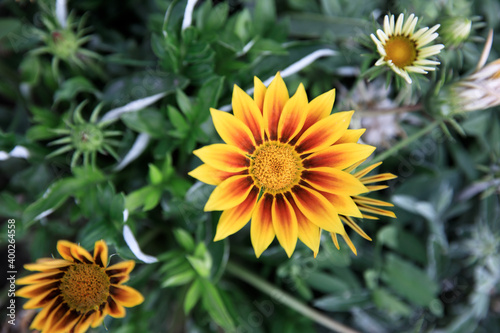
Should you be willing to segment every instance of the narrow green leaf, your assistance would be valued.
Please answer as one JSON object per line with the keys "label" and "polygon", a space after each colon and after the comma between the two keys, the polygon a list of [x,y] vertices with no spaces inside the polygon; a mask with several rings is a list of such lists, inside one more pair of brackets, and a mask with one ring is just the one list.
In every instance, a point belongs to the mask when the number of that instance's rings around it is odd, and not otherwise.
{"label": "narrow green leaf", "polygon": [[184,300],[184,312],[186,315],[189,313],[199,300],[201,296],[202,292],[202,284],[199,279],[196,279],[192,284],[188,290],[186,294],[186,296]]}

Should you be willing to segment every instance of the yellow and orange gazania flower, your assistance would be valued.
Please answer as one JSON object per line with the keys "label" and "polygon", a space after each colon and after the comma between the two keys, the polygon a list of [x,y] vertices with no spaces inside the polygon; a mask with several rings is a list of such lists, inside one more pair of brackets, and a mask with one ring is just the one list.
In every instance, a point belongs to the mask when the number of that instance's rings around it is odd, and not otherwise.
{"label": "yellow and orange gazania flower", "polygon": [[294,251],[298,238],[316,254],[319,250],[321,229],[348,239],[343,222],[351,226],[352,217],[363,217],[364,202],[357,199],[359,195],[370,191],[365,185],[361,176],[352,175],[346,169],[365,159],[374,151],[375,147],[356,143],[364,130],[348,130],[353,111],[331,113],[336,91],[331,90],[309,102],[303,84],[299,86],[295,94],[290,99],[286,85],[278,73],[267,89],[257,77],[254,81],[255,90],[253,99],[237,86],[234,86],[232,104],[234,115],[213,109],[211,111],[215,128],[226,144],[212,144],[193,152],[205,163],[190,172],[191,176],[208,184],[217,185],[206,203],[205,211],[222,210],[214,241],[221,240],[238,231],[251,219],[251,239],[257,258],[268,247],[276,236],[289,257]]}
{"label": "yellow and orange gazania flower", "polygon": [[118,263],[108,267],[108,249],[105,241],[96,241],[94,249],[94,256],[90,255],[88,251],[76,244],[62,240],[57,243],[57,250],[64,259],[43,258],[34,263],[25,265],[25,270],[41,272],[18,279],[17,284],[26,286],[17,291],[15,295],[31,299],[24,305],[24,309],[31,309],[42,308],[31,324],[30,328],[39,330],[43,333],[81,333],[86,331],[90,326],[95,327],[100,326],[107,314],[118,319],[124,317],[126,312],[124,307],[130,307],[135,306],[143,302],[143,297],[137,290],[122,284],[129,280],[129,273],[133,270],[135,263],[131,260]]}

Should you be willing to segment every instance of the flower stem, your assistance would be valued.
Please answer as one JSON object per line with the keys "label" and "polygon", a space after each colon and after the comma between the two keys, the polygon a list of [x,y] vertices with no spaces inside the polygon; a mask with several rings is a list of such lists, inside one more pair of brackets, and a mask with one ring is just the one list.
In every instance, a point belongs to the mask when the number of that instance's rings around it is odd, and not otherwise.
{"label": "flower stem", "polygon": [[231,274],[237,277],[270,296],[275,302],[284,304],[321,325],[337,332],[344,333],[358,333],[358,332],[336,321],[303,303],[289,294],[285,292],[242,267],[232,262],[228,262],[226,269]]}
{"label": "flower stem", "polygon": [[421,137],[425,135],[441,124],[441,121],[434,121],[428,125],[412,135],[401,141],[389,149],[377,156],[368,163],[373,164],[378,162],[382,161],[389,157],[393,155],[401,149],[407,146]]}

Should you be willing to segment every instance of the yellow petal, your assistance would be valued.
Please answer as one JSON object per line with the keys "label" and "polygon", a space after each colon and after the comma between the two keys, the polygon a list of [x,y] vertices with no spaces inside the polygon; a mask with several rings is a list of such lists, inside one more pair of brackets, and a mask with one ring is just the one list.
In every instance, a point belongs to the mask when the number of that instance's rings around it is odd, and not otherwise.
{"label": "yellow petal", "polygon": [[126,307],[132,307],[142,303],[144,301],[144,297],[135,289],[131,287],[123,285],[114,285],[110,286],[110,295],[115,299],[115,301],[122,305]]}
{"label": "yellow petal", "polygon": [[321,235],[321,229],[317,226],[308,220],[305,216],[296,205],[293,199],[289,200],[289,201],[293,208],[297,219],[298,227],[298,236],[301,241],[313,251],[315,258],[319,251]]}
{"label": "yellow petal", "polygon": [[307,169],[302,172],[301,178],[315,188],[322,191],[342,195],[355,195],[368,192],[368,191],[361,181],[352,175],[341,170],[332,168],[322,167],[321,168]]}
{"label": "yellow petal", "polygon": [[249,128],[253,135],[255,139],[256,145],[260,145],[263,140],[264,129],[263,124],[263,116],[254,100],[249,96],[240,88],[234,84],[232,100],[232,104],[234,116],[243,122]]}
{"label": "yellow petal", "polygon": [[254,79],[254,99],[262,115],[263,109],[264,101],[267,89],[266,87],[259,78],[255,76]]}
{"label": "yellow petal", "polygon": [[211,185],[219,185],[221,182],[230,177],[239,174],[236,172],[228,172],[217,169],[207,164],[203,164],[188,173],[190,176],[201,181],[202,182]]}
{"label": "yellow petal", "polygon": [[239,148],[243,151],[251,154],[255,149],[256,144],[252,133],[248,127],[243,122],[227,112],[216,110],[211,108],[210,110],[214,126],[222,139],[228,144]]}
{"label": "yellow petal", "polygon": [[335,99],[335,89],[333,89],[317,97],[310,102],[307,107],[306,112],[307,117],[306,118],[303,129],[301,130],[301,134],[308,129],[314,124],[330,115],[332,110]]}
{"label": "yellow petal", "polygon": [[239,175],[238,176],[234,176],[227,179],[218,185],[211,194],[204,208],[205,211],[222,210],[233,208],[243,202],[251,190],[253,185],[253,181],[250,175]]}
{"label": "yellow petal", "polygon": [[293,97],[288,100],[285,105],[278,124],[278,140],[282,142],[286,143],[293,139],[302,128],[307,114],[303,111],[306,109],[308,102],[307,95],[304,87],[301,83]]}
{"label": "yellow petal", "polygon": [[237,172],[248,169],[250,162],[248,158],[236,147],[226,144],[211,144],[213,145],[206,146],[197,150],[193,151],[193,154],[212,167],[227,172]]}
{"label": "yellow petal", "polygon": [[264,194],[257,204],[252,215],[251,228],[251,240],[257,259],[267,249],[274,239],[275,235],[272,218],[272,210],[273,196],[269,194]]}
{"label": "yellow petal", "polygon": [[343,144],[336,144],[314,153],[304,159],[303,164],[305,168],[330,167],[340,169],[344,169],[361,160],[365,159],[371,155],[376,148],[372,146],[368,145],[352,143],[347,143]]}
{"label": "yellow petal", "polygon": [[94,249],[94,260],[96,264],[104,268],[107,266],[108,260],[108,249],[107,244],[102,240],[100,240],[95,242]]}
{"label": "yellow petal", "polygon": [[218,223],[215,237],[213,241],[218,241],[223,239],[235,233],[245,226],[251,218],[259,192],[258,188],[253,187],[245,200],[240,204],[230,209],[226,210],[222,213]]}
{"label": "yellow petal", "polygon": [[64,240],[59,240],[57,243],[57,249],[59,253],[63,258],[72,262],[74,261],[74,259],[71,253],[71,247],[76,245],[75,243]]}
{"label": "yellow petal", "polygon": [[344,134],[348,127],[354,111],[347,111],[345,112],[338,112],[321,120],[314,124],[305,131],[296,142],[296,150],[301,154],[316,152],[326,148],[330,146],[340,138]]}
{"label": "yellow petal", "polygon": [[325,192],[320,192],[335,208],[339,215],[351,216],[361,218],[362,215],[353,199],[348,195],[342,195]]}
{"label": "yellow petal", "polygon": [[273,225],[278,241],[285,250],[289,258],[295,250],[298,236],[298,226],[296,217],[292,207],[283,195],[280,194],[276,195],[272,205],[272,217]]}
{"label": "yellow petal", "polygon": [[357,143],[360,138],[362,134],[367,130],[363,128],[364,129],[349,129],[334,143],[336,144],[349,143]]}
{"label": "yellow petal", "polygon": [[77,261],[78,261],[82,263],[88,263],[86,264],[94,263],[93,257],[90,254],[87,250],[80,246],[74,243],[71,247],[71,253],[76,262]]}
{"label": "yellow petal", "polygon": [[38,261],[35,263],[27,264],[23,265],[26,270],[35,271],[46,271],[73,265],[73,262],[68,261],[63,259],[52,259],[46,258],[50,260],[42,261]]}
{"label": "yellow petal", "polygon": [[128,275],[133,269],[135,265],[135,263],[132,259],[127,261],[123,261],[108,267],[107,267],[105,271],[108,276],[111,277],[119,275]]}
{"label": "yellow petal", "polygon": [[316,191],[310,189],[299,185],[292,188],[291,193],[294,201],[300,210],[308,219],[310,221],[322,229],[332,232],[335,232],[341,234],[345,233],[343,225],[334,207],[326,198]]}
{"label": "yellow petal", "polygon": [[273,80],[269,86],[267,90],[264,102],[263,114],[264,120],[264,128],[270,140],[277,140],[277,133],[279,120],[283,109],[285,105],[289,98],[288,90],[283,80],[278,72]]}

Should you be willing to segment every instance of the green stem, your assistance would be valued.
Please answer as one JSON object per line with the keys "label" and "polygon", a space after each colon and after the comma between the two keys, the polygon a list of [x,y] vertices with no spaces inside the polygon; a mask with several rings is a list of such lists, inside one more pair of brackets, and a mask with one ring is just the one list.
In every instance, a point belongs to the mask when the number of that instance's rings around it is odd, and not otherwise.
{"label": "green stem", "polygon": [[412,135],[401,141],[389,149],[379,155],[376,156],[373,160],[369,161],[370,165],[384,160],[389,157],[393,155],[401,149],[407,146],[421,137],[425,135],[441,124],[441,121],[434,121],[428,125]]}
{"label": "green stem", "polygon": [[297,299],[242,267],[232,262],[228,262],[226,269],[229,273],[237,277],[263,292],[271,296],[273,300],[291,308],[321,325],[332,330],[342,333],[358,333],[358,332],[336,321],[316,310],[308,306]]}

